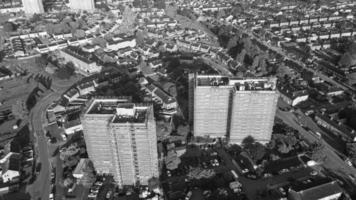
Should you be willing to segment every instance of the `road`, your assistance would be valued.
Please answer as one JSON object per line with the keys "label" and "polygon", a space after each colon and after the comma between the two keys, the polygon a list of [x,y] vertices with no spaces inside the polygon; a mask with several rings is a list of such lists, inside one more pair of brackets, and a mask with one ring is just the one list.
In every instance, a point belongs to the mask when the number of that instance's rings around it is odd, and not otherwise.
{"label": "road", "polygon": [[66,81],[66,84],[56,84],[55,91],[48,91],[47,95],[40,99],[30,113],[30,125],[31,129],[34,134],[35,138],[35,146],[37,150],[37,158],[41,164],[41,170],[34,183],[26,188],[27,192],[30,194],[32,199],[35,200],[41,199],[42,200],[46,200],[49,198],[51,181],[50,183],[50,175],[52,168],[50,161],[51,157],[49,150],[45,133],[46,120],[45,116],[47,108],[55,101],[59,99],[64,91],[65,91],[77,80],[75,77]]}
{"label": "road", "polygon": [[41,99],[31,111],[30,116],[30,123],[32,130],[35,134],[36,141],[35,145],[38,150],[38,157],[41,164],[41,168],[40,172],[35,181],[32,185],[28,186],[27,190],[30,194],[32,199],[37,200],[37,199],[46,200],[49,198],[50,190],[50,174],[51,168],[49,153],[47,144],[47,140],[45,136],[44,128],[45,120],[45,112],[48,106],[60,97],[60,94],[51,92]]}
{"label": "road", "polygon": [[230,77],[234,75],[231,72],[225,65],[221,64],[218,63],[210,58],[206,55],[202,55],[204,56],[201,56],[202,60],[207,64],[213,68],[222,75],[228,76]]}
{"label": "road", "polygon": [[[337,154],[337,151],[322,139],[321,140],[321,141],[325,146],[324,151],[324,155],[326,155],[326,160],[324,161],[324,165],[326,168],[339,173],[339,175],[343,177],[347,177],[350,174],[356,174],[356,169],[347,165]],[[282,111],[278,109],[276,115],[279,118],[285,123],[290,126],[299,131],[300,134],[310,143],[320,141],[320,139],[318,138],[314,135],[308,132],[296,122],[297,119],[293,113],[287,112]],[[310,127],[312,130],[316,128],[314,127]]]}
{"label": "road", "polygon": [[287,60],[289,60],[297,64],[303,68],[304,69],[311,72],[325,81],[329,82],[335,86],[336,86],[345,90],[348,90],[355,91],[355,89],[351,87],[338,82],[327,76],[319,71],[316,70],[308,67],[303,63],[300,61],[289,57],[281,48],[273,46],[269,44],[265,41],[260,39],[260,38],[255,36],[251,31],[247,31],[243,28],[236,25],[234,27],[240,30],[244,33],[248,35],[252,38],[254,39],[261,44],[266,47],[270,50],[278,54]]}
{"label": "road", "polygon": [[56,190],[55,199],[58,200],[56,199],[60,200],[63,196],[64,194],[63,179],[63,163],[61,159],[60,158],[60,154],[57,154],[56,157],[56,165],[55,167],[56,171],[55,184]]}

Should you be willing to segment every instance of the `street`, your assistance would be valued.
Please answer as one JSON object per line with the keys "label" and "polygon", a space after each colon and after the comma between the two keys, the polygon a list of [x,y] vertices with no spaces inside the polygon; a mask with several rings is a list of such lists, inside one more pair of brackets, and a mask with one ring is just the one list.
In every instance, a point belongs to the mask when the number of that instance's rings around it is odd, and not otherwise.
{"label": "street", "polygon": [[218,63],[219,62],[214,61],[209,57],[206,55],[202,55],[201,57],[204,62],[209,65],[217,71],[221,75],[229,76],[229,77],[233,76],[233,75],[229,69],[223,65]]}
{"label": "street", "polygon": [[[321,142],[325,145],[324,152],[325,157],[326,155],[326,159],[324,162],[325,169],[326,168],[336,172],[342,177],[348,177],[348,175],[352,174],[356,174],[356,169],[353,167],[351,167],[345,163],[345,161],[340,158],[335,151],[333,147],[332,147],[322,139],[321,138]],[[314,143],[315,142],[320,141],[320,139],[308,132],[296,122],[296,118],[294,114],[289,112],[285,112],[280,110],[277,110],[276,117],[280,118],[285,123],[295,129],[299,131],[299,132],[303,137],[306,140],[310,143]],[[315,127],[308,127],[312,130],[315,130]]]}
{"label": "street", "polygon": [[44,128],[45,120],[45,115],[47,107],[61,96],[57,93],[49,93],[48,95],[41,99],[31,111],[30,116],[30,123],[36,139],[35,145],[38,150],[38,157],[41,164],[41,169],[39,174],[33,184],[28,186],[26,190],[30,193],[32,199],[38,199],[45,200],[49,198],[50,190],[50,175],[51,167],[49,159],[50,159],[49,153],[48,151],[47,140],[45,136]]}
{"label": "street", "polygon": [[30,194],[32,199],[37,200],[46,200],[49,198],[51,181],[50,183],[50,176],[52,168],[50,161],[51,157],[49,150],[45,133],[46,120],[45,116],[47,108],[54,102],[60,98],[63,92],[67,90],[73,83],[77,81],[79,77],[75,76],[68,80],[55,82],[53,83],[55,92],[51,91],[48,91],[48,94],[42,98],[36,103],[35,107],[31,109],[29,120],[31,129],[34,134],[35,138],[35,144],[38,162],[36,163],[41,163],[41,167],[40,172],[36,178],[35,182],[32,184],[27,186],[26,191]]}

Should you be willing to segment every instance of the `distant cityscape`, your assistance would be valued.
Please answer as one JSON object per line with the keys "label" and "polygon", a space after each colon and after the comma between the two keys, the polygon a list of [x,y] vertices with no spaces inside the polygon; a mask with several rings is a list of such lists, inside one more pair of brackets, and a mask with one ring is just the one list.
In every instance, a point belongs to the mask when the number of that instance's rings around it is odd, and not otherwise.
{"label": "distant cityscape", "polygon": [[356,200],[356,4],[353,0],[237,0],[28,0],[0,0],[0,199],[11,200],[257,200]]}

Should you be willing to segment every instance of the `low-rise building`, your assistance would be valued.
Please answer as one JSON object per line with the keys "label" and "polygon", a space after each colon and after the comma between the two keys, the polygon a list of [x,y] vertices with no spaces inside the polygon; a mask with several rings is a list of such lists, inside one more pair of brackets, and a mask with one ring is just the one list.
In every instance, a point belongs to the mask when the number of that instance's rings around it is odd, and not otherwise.
{"label": "low-rise building", "polygon": [[88,166],[90,162],[90,160],[86,158],[81,158],[74,171],[73,170],[73,175],[77,180],[78,181],[83,178],[84,174],[85,176],[85,170],[90,166]]}
{"label": "low-rise building", "polygon": [[307,100],[309,98],[309,94],[307,90],[305,89],[300,89],[289,85],[279,86],[280,97],[288,104],[292,106],[294,106],[302,102]]}
{"label": "low-rise building", "polygon": [[84,75],[84,76],[88,76],[100,72],[102,68],[102,66],[97,65],[97,63],[93,60],[92,59],[90,54],[83,54],[83,51],[79,49],[74,49],[73,47],[69,47],[60,51],[60,55],[67,61],[71,61],[74,65],[76,69],[77,72]]}
{"label": "low-rise building", "polygon": [[309,180],[304,181],[301,183],[292,185],[289,189],[288,192],[288,200],[321,200],[336,200],[340,198],[343,193],[343,190],[336,181],[334,181],[328,178],[321,178],[318,180]]}
{"label": "low-rise building", "polygon": [[116,35],[110,40],[108,40],[107,47],[108,49],[116,51],[120,49],[126,48],[129,47],[135,47],[136,45],[136,40],[134,36]]}
{"label": "low-rise building", "polygon": [[337,121],[331,117],[324,113],[318,113],[320,112],[316,113],[314,118],[317,124],[322,127],[330,131],[336,135],[341,137],[346,141],[355,141],[356,137],[354,136],[356,135],[354,130]]}

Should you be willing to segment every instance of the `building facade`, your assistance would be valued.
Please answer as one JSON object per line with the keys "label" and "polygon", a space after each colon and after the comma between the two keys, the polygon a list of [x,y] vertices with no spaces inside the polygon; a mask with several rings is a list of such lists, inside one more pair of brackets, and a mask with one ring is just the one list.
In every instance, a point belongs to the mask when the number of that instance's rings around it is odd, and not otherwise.
{"label": "building facade", "polygon": [[98,173],[107,173],[112,174],[117,182],[120,186],[129,185],[134,185],[138,183],[145,185],[148,184],[148,179],[154,177],[158,177],[158,159],[157,146],[156,127],[152,105],[142,104],[137,104],[129,103],[123,99],[95,99],[90,104],[86,112],[83,117],[83,122],[84,136],[86,141],[89,158],[93,161],[94,166]]}
{"label": "building facade", "polygon": [[86,54],[81,55],[78,50],[77,52],[68,48],[67,48],[60,50],[60,54],[66,61],[70,62],[69,61],[73,63],[75,68],[77,72],[85,76],[89,76],[93,74],[101,72],[102,66],[99,65],[93,60],[88,57],[86,57]]}
{"label": "building facade", "polygon": [[42,13],[44,12],[43,3],[42,5],[42,0],[22,0],[22,3],[24,11],[27,14],[33,14],[38,13],[36,14]]}
{"label": "building facade", "polygon": [[95,4],[94,0],[70,0],[69,3],[69,7],[74,10],[94,10],[95,8]]}
{"label": "building facade", "polygon": [[257,141],[263,143],[267,143],[270,141],[272,132],[279,94],[274,90],[236,90],[233,92],[233,96],[231,116],[230,137],[229,136],[230,143],[235,143],[240,144],[244,138],[250,135]]}
{"label": "building facade", "polygon": [[259,78],[243,79],[231,78],[219,75],[195,75],[194,81],[193,98],[193,111],[190,115],[193,119],[194,135],[202,137],[206,136],[213,137],[225,137],[229,139],[230,143],[240,143],[245,138],[250,135],[260,142],[264,143],[270,141],[279,94],[276,90],[276,78]]}

